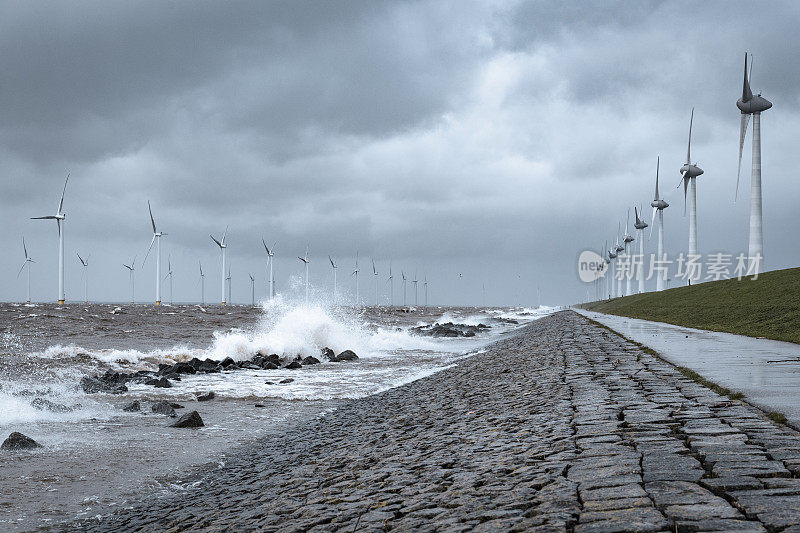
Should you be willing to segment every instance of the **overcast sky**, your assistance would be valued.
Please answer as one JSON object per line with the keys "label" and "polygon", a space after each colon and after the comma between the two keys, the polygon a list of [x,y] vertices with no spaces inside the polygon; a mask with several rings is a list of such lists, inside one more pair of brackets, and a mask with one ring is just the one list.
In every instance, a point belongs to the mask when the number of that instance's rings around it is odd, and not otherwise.
{"label": "overcast sky", "polygon": [[[65,200],[66,222],[67,299],[81,298],[80,266],[74,252],[90,255],[90,299],[123,301],[129,298],[127,260],[143,257],[151,238],[147,199],[164,236],[162,261],[171,253],[176,301],[199,300],[198,259],[206,271],[206,299],[219,301],[220,254],[208,235],[228,232],[234,302],[250,301],[248,272],[255,273],[257,298],[267,294],[263,237],[276,248],[277,290],[291,293],[303,271],[297,257],[310,245],[312,285],[329,292],[332,279],[328,253],[339,261],[339,286],[354,292],[351,276],[356,249],[361,257],[363,295],[374,302],[370,257],[377,261],[382,301],[386,298],[388,261],[409,277],[428,275],[431,304],[481,304],[484,283],[487,304],[536,305],[538,285],[543,304],[567,304],[586,297],[575,266],[579,252],[613,238],[629,206],[652,201],[657,156],[661,156],[662,188],[672,206],[665,211],[666,248],[672,254],[687,248],[688,232],[679,183],[691,107],[695,108],[692,155],[706,172],[698,180],[699,251],[746,252],[748,236],[749,133],[739,200],[734,205],[743,53],[755,54],[752,86],[775,104],[762,118],[765,257],[769,270],[799,263],[797,204],[800,197],[800,57],[797,53],[800,4],[793,2],[613,2],[575,3],[498,1],[406,2],[108,2],[92,2],[1,2],[0,7],[0,185],[2,236],[0,300],[24,300],[22,235],[33,258],[33,299],[56,299],[57,230],[53,221],[31,221],[28,217],[54,214],[67,170],[72,174]],[[137,300],[154,299],[155,267],[152,256],[137,273]],[[399,280],[394,301],[402,299]]]}

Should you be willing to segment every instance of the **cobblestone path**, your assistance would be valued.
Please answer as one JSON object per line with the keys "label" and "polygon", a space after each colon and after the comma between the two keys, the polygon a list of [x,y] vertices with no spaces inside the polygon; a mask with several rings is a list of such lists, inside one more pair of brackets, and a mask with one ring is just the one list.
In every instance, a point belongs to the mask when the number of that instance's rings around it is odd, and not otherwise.
{"label": "cobblestone path", "polygon": [[196,479],[197,487],[181,494],[143,501],[103,520],[70,525],[70,530],[108,530],[363,531],[402,530],[483,531],[778,531],[800,522],[800,434],[774,423],[754,408],[718,395],[681,375],[675,368],[573,312],[562,312],[534,323],[484,353],[461,361],[455,368],[368,398],[352,401],[312,423],[294,427],[281,437],[262,440]]}

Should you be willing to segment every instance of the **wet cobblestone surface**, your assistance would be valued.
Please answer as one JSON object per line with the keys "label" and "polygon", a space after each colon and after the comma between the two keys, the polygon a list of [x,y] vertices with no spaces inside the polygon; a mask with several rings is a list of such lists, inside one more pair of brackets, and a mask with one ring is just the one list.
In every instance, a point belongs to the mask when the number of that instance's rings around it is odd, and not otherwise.
{"label": "wet cobblestone surface", "polygon": [[65,529],[79,531],[224,530],[247,531],[374,531],[397,530],[486,531],[800,531],[800,487],[800,434],[767,419],[761,412],[741,402],[729,400],[684,377],[674,367],[573,312],[562,312],[534,323],[482,353],[428,378],[364,399],[350,401],[325,417],[294,427],[279,438],[264,439],[195,479],[196,488],[165,498],[145,500],[101,520],[73,524]]}

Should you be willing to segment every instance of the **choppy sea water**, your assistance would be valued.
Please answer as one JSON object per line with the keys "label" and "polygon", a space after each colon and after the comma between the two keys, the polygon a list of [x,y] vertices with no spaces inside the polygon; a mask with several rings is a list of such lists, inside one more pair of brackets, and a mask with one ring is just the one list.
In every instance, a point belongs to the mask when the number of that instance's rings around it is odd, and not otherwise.
{"label": "choppy sea water", "polygon": [[[362,397],[435,373],[476,352],[521,325],[551,313],[552,308],[442,308],[332,307],[319,304],[290,304],[278,299],[258,307],[111,305],[0,304],[0,441],[13,431],[24,433],[44,446],[34,451],[0,453],[0,476],[5,487],[0,493],[0,530],[27,530],[75,518],[103,515],[141,495],[186,490],[176,480],[192,469],[224,464],[226,451],[272,432],[280,432],[284,425],[323,415],[345,399]],[[327,346],[335,351],[354,350],[360,360],[346,363],[328,362],[295,370],[242,370],[209,374],[182,375],[169,389],[131,383],[125,394],[84,393],[78,385],[81,377],[111,371],[157,370],[158,364],[209,358],[247,360],[258,352],[279,354],[287,360],[318,354]],[[165,399],[186,406],[177,413],[198,409],[206,425],[194,430],[169,428],[170,419],[150,412],[150,404]],[[415,334],[412,327],[447,323],[489,326],[471,338],[436,338]],[[141,413],[122,412],[121,406],[135,399],[142,403]],[[213,401],[198,403],[195,395],[212,391],[217,395]],[[48,409],[47,405],[66,406],[70,411]]]}

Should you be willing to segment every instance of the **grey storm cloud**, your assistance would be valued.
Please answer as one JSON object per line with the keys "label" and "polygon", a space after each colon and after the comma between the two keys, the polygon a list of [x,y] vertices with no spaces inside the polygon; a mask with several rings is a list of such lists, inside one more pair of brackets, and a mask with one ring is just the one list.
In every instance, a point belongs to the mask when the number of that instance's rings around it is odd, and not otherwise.
{"label": "grey storm cloud", "polygon": [[[54,210],[66,171],[73,172],[66,199],[68,256],[92,250],[96,298],[123,301],[127,295],[127,275],[118,264],[144,252],[150,238],[146,204],[150,200],[176,270],[176,299],[195,300],[197,260],[214,270],[217,254],[208,236],[230,227],[231,262],[240,279],[264,270],[260,236],[277,243],[279,288],[300,271],[296,258],[310,245],[313,279],[327,284],[326,255],[351,263],[356,252],[410,271],[427,271],[436,303],[478,303],[479,285],[486,283],[489,303],[533,304],[539,285],[546,303],[570,303],[585,296],[573,266],[580,250],[612,239],[628,208],[651,200],[656,156],[661,155],[664,188],[673,207],[666,212],[667,249],[683,250],[686,232],[677,172],[684,156],[689,113],[695,107],[694,153],[706,171],[698,186],[700,248],[736,252],[746,247],[747,201],[733,204],[742,62],[745,49],[755,54],[753,86],[776,104],[763,118],[766,249],[770,268],[794,265],[800,260],[796,247],[784,246],[796,233],[794,141],[800,124],[800,59],[794,52],[800,8],[794,3],[652,1],[566,4],[499,0],[491,2],[65,2],[7,3],[0,6],[0,154],[3,242],[1,298],[19,299],[23,287],[15,280],[23,233],[37,259],[35,297],[49,300],[55,296],[55,227],[28,219]],[[149,298],[153,265],[149,262],[138,274],[141,300]],[[79,271],[68,267],[68,294],[77,294]]]}

